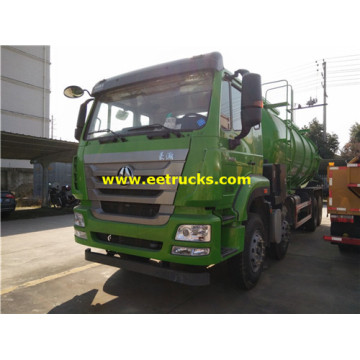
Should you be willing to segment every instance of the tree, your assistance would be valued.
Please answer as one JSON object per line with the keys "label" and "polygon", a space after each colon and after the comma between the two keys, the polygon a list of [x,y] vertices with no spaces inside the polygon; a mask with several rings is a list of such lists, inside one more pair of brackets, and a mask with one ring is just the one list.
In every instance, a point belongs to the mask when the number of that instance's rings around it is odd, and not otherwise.
{"label": "tree", "polygon": [[309,124],[309,126],[304,126],[301,130],[309,130],[305,135],[313,141],[317,147],[320,155],[324,159],[329,159],[334,158],[335,154],[339,149],[339,144],[338,135],[326,133],[326,141],[323,136],[324,132],[323,125],[319,123],[316,117]]}
{"label": "tree", "polygon": [[350,135],[351,141],[360,142],[360,124],[356,122],[350,129]]}
{"label": "tree", "polygon": [[352,158],[360,155],[360,124],[356,122],[350,129],[349,134],[350,135],[350,139],[348,143],[346,143],[341,152],[343,157]]}

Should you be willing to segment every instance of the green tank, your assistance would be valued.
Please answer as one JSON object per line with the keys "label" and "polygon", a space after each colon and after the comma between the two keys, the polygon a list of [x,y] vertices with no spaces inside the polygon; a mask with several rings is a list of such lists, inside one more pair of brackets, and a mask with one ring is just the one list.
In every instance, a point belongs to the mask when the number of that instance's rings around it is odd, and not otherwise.
{"label": "green tank", "polygon": [[289,189],[293,189],[306,186],[307,184],[317,171],[319,165],[320,159],[317,149],[313,142],[308,138],[301,134],[301,132],[294,124],[289,121],[284,121],[277,116],[272,110],[264,109],[262,121],[263,130],[264,162],[273,163],[285,163],[287,166],[287,183]]}

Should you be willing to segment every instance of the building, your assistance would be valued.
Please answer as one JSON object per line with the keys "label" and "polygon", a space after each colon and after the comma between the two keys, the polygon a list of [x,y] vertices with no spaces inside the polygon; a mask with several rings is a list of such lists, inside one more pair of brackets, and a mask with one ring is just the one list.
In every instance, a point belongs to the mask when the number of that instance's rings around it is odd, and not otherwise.
{"label": "building", "polygon": [[1,171],[1,189],[13,191],[17,198],[34,198],[41,199],[42,205],[48,205],[48,189],[49,183],[57,182],[61,185],[71,184],[71,163],[77,149],[77,143],[49,139],[50,111],[50,46],[1,46]]}
{"label": "building", "polygon": [[[50,88],[50,46],[1,46],[1,130],[7,132],[49,138]],[[23,160],[1,159],[1,188],[10,190],[15,192],[17,196],[32,196],[33,182],[33,166],[29,160]]]}
{"label": "building", "polygon": [[3,131],[49,138],[49,131],[50,81],[50,46],[1,46],[1,127]]}

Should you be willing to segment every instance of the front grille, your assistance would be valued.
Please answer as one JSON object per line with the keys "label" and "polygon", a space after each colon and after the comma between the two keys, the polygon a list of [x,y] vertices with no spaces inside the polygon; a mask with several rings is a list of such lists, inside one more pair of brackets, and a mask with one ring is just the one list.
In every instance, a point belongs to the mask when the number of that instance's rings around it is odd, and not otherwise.
{"label": "front grille", "polygon": [[[171,176],[181,176],[188,151],[187,149],[144,151],[101,154],[88,154],[84,156],[86,179],[89,199],[92,203],[92,213],[97,219],[121,222],[151,225],[163,225],[168,221],[174,209],[174,202],[178,184],[151,185],[146,183],[146,179],[150,176],[154,177],[170,175]],[[118,185],[115,180],[111,186],[103,183],[103,177],[116,177],[124,166],[131,168],[135,177],[141,177],[140,185]]]}
{"label": "front grille", "polygon": [[160,205],[148,204],[121,203],[119,202],[107,202],[101,201],[101,207],[104,212],[107,213],[131,216],[144,217],[150,218],[155,216],[159,213]]}
{"label": "front grille", "polygon": [[133,190],[113,189],[99,189],[99,193],[107,195],[130,196],[148,197],[155,196],[159,196],[164,191],[158,190],[139,190],[135,191]]}
{"label": "front grille", "polygon": [[148,250],[155,250],[157,251],[161,250],[162,246],[162,242],[128,237],[116,235],[101,233],[94,233],[96,239],[103,242],[110,243],[125,245],[133,247],[140,248]]}

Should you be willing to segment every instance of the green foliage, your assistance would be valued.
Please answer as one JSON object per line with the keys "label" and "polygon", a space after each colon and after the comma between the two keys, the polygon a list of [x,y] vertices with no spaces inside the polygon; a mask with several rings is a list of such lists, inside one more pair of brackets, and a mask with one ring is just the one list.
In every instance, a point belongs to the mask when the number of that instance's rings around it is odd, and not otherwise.
{"label": "green foliage", "polygon": [[334,158],[335,154],[339,149],[339,144],[338,135],[326,133],[326,140],[324,140],[324,132],[323,125],[319,123],[316,117],[309,123],[309,126],[304,125],[303,130],[309,130],[305,135],[313,141],[317,147],[320,155],[324,159],[329,159]]}
{"label": "green foliage", "polygon": [[360,155],[360,124],[356,122],[350,129],[349,133],[350,137],[350,139],[348,143],[344,146],[341,152],[342,156],[349,158],[352,158]]}
{"label": "green foliage", "polygon": [[355,142],[360,142],[360,124],[356,122],[350,129],[350,141]]}

